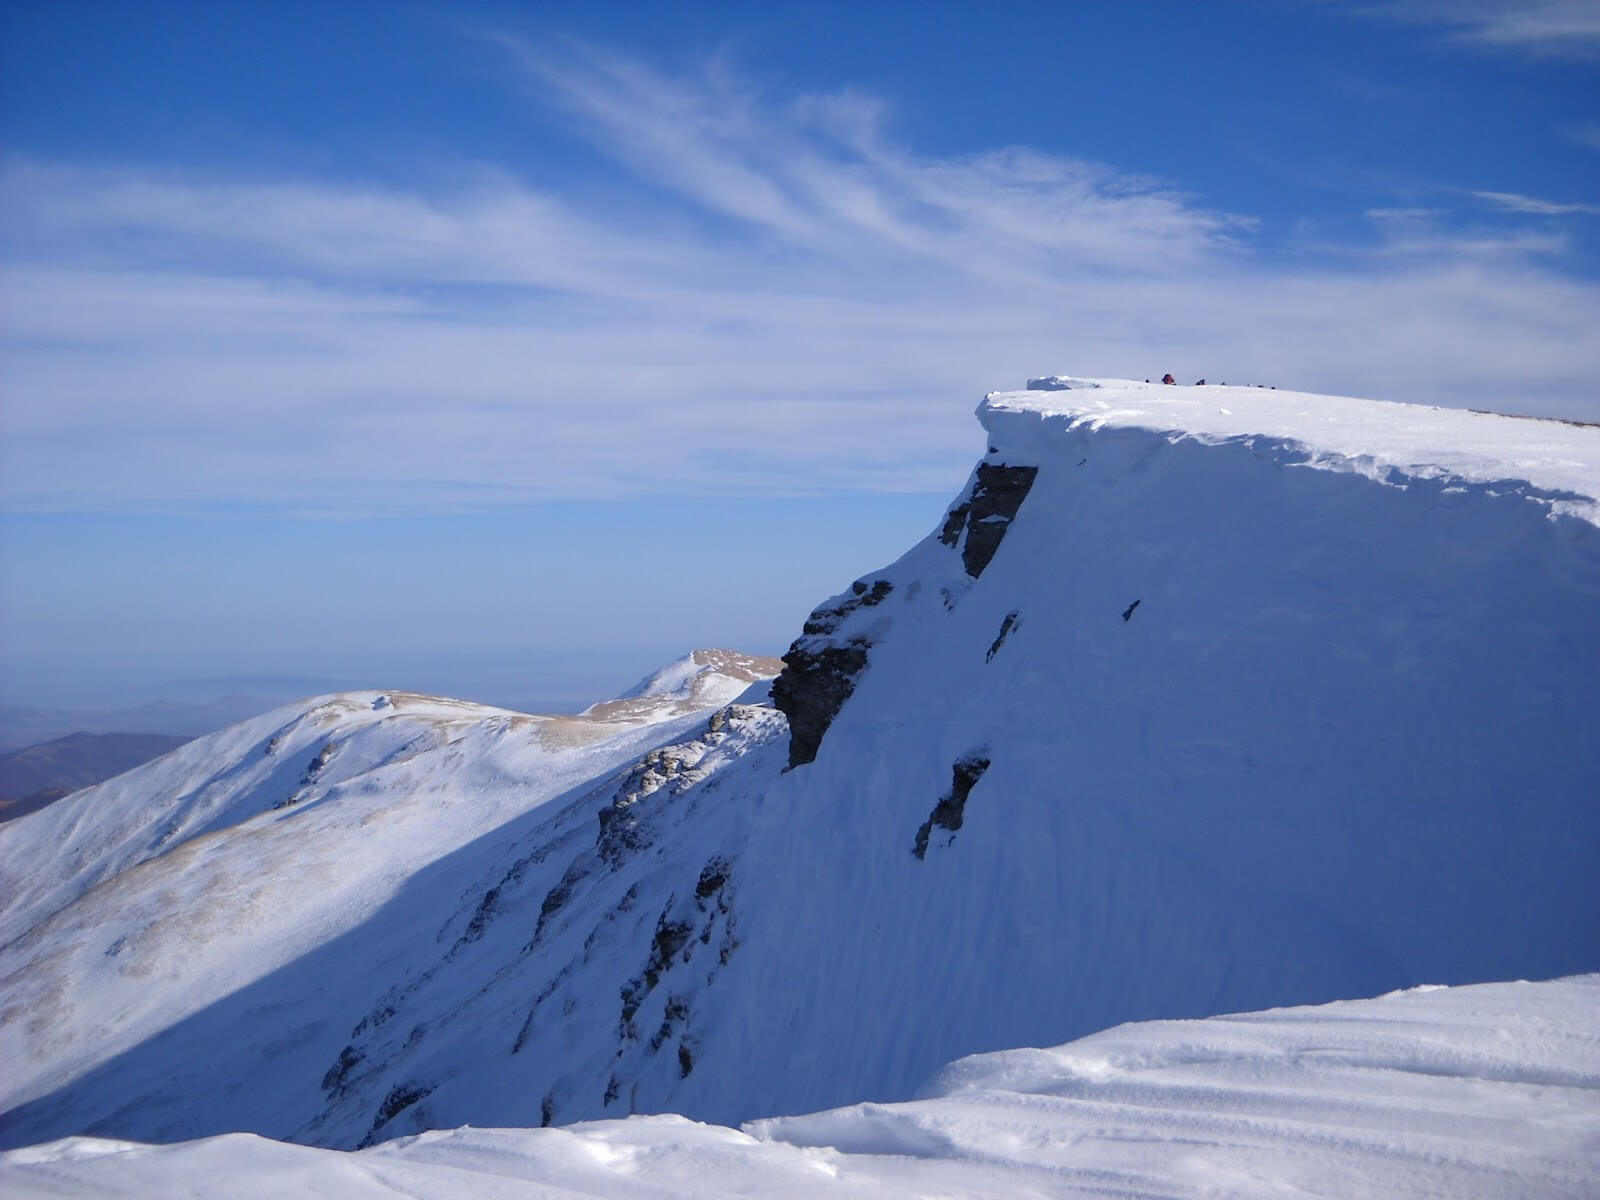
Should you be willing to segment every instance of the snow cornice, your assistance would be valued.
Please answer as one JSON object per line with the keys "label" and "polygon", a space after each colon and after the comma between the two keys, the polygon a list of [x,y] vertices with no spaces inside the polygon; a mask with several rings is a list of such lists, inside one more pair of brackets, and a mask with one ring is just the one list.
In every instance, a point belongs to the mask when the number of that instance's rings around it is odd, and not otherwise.
{"label": "snow cornice", "polygon": [[1082,435],[1109,429],[1142,430],[1172,441],[1190,440],[1209,445],[1244,444],[1285,464],[1356,473],[1396,487],[1427,480],[1437,485],[1514,494],[1547,507],[1549,511],[1600,526],[1600,427],[1572,422],[1242,386],[1174,386],[1122,380],[1054,376],[1030,380],[1028,390],[989,393],[976,412],[988,434],[992,458],[1042,464],[1054,453],[1081,444]]}

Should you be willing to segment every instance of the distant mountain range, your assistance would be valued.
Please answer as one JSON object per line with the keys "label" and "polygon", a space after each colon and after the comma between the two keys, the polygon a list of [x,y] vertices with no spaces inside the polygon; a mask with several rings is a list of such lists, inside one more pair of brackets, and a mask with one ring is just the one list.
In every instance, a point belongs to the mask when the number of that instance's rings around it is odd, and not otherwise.
{"label": "distant mountain range", "polygon": [[265,711],[299,695],[314,694],[310,691],[291,695],[228,694],[195,701],[166,700],[113,708],[53,709],[10,705],[0,706],[0,753],[54,741],[74,733],[119,733],[158,734],[187,739],[218,730]]}
{"label": "distant mountain range", "polygon": [[80,732],[0,755],[0,823],[32,812],[66,795],[115,776],[162,755],[186,743],[190,738],[161,734]]}

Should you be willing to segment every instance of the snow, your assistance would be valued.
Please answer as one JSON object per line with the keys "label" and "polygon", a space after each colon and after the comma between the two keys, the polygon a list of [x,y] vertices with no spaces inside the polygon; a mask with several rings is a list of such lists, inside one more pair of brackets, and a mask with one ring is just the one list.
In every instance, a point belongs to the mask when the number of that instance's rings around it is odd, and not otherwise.
{"label": "snow", "polygon": [[659,720],[662,715],[693,712],[734,702],[756,682],[768,680],[782,670],[782,661],[721,649],[703,649],[694,651],[654,672],[618,698],[591,706],[581,715],[597,721],[635,720],[640,712],[656,713]]}
{"label": "snow", "polygon": [[[989,397],[985,462],[928,538],[826,604],[804,645],[855,644],[867,663],[808,763],[789,770],[786,720],[734,671],[710,684],[692,657],[581,718],[530,718],[393,694],[360,693],[281,710],[0,830],[0,919],[2,1146],[87,1134],[156,1143],[240,1131],[364,1153],[355,1160],[284,1148],[293,1170],[418,1171],[538,1159],[559,1187],[693,1187],[711,1168],[775,1187],[769,1152],[794,1191],[829,1170],[869,1194],[882,1160],[929,1190],[962,1190],[959,1172],[1016,1162],[1015,1187],[1052,1191],[1063,1147],[1086,1146],[1114,1180],[1144,1145],[1181,1145],[1277,1180],[1336,1145],[1399,1191],[1454,1162],[1499,1188],[1521,1160],[1487,1134],[1483,1161],[1427,1119],[1483,1101],[1530,1150],[1531,1192],[1560,1193],[1572,1180],[1544,1162],[1546,1129],[1511,1101],[1540,1088],[1564,1096],[1562,1027],[1594,1032],[1593,981],[1520,992],[1534,1019],[1555,996],[1551,1058],[1510,1015],[1480,1039],[1456,988],[1364,1001],[1387,1017],[1278,1028],[1275,1017],[1143,1030],[955,1067],[925,1100],[908,1099],[942,1065],[974,1053],[1057,1045],[1130,1021],[1172,1021],[1442,984],[1573,975],[1600,969],[1600,735],[1600,536],[1585,507],[1600,489],[1589,428],[1239,390],[1098,384]],[[978,480],[1036,467],[1015,518],[975,517],[998,551],[969,575],[962,515]],[[1152,1189],[1237,1191],[1230,1177],[1172,1158]],[[987,759],[957,822],[931,820],[952,795],[955,764]],[[1562,1159],[1593,1162],[1590,1116],[1554,1123],[1581,1135]],[[1296,1096],[1295,1071],[1317,1088],[1350,1082],[1343,1100]],[[410,1136],[459,1126],[532,1127],[562,1131]],[[1172,1109],[1152,1142],[1127,1123]],[[259,1144],[236,1138],[204,1151],[251,1156]],[[683,1115],[592,1127],[581,1122],[655,1112]],[[1240,1040],[1276,1028],[1291,1051]],[[685,714],[698,694],[740,701]],[[849,1114],[764,1122],[845,1105]]]}
{"label": "snow", "polygon": [[979,420],[1013,463],[1041,453],[1079,427],[1144,430],[1214,444],[1238,440],[1289,462],[1325,470],[1352,471],[1383,482],[1436,481],[1449,486],[1484,485],[1515,489],[1552,510],[1600,525],[1600,425],[1241,386],[1170,386],[1132,381],[1051,376],[1028,380],[1028,391],[990,393],[978,408]]}
{"label": "snow", "polygon": [[[8,1064],[0,1099],[7,1108],[34,1098],[297,961],[399,903],[416,873],[570,793],[580,790],[704,719],[708,708],[746,688],[759,660],[742,660],[728,677],[706,662],[696,666],[697,693],[640,698],[605,719],[537,716],[411,693],[352,692],[298,702],[188,744],[162,758],[11,823],[0,834],[0,984],[7,1001],[0,1023],[0,1055]],[[356,964],[392,959],[436,901],[423,896],[420,913],[393,912],[387,935],[373,934],[347,966],[364,983]]]}
{"label": "snow", "polygon": [[1018,1196],[1325,1196],[1588,1197],[1600,1188],[1600,975],[1551,981],[1412,991],[1371,999],[1214,1018],[1126,1025],[1060,1047],[1002,1052],[953,1062],[909,1103],[869,1104],[727,1128],[669,1116],[644,1116],[548,1129],[460,1129],[424,1133],[355,1152],[319,1150],[237,1133],[165,1147],[78,1137],[0,1155],[0,1187],[9,1196],[146,1195],[308,1196],[777,1197]]}

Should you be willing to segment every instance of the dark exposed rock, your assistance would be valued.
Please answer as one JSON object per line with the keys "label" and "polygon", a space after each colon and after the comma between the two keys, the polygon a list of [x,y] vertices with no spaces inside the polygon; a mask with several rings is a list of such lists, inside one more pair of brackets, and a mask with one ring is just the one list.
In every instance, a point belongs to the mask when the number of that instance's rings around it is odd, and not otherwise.
{"label": "dark exposed rock", "polygon": [[788,719],[790,730],[789,768],[814,761],[823,737],[839,710],[854,690],[858,677],[866,667],[870,643],[862,639],[854,639],[842,645],[820,644],[796,641],[784,656],[785,669],[774,682],[771,692],[774,704]]}
{"label": "dark exposed rock", "polygon": [[695,931],[693,923],[674,919],[671,915],[675,897],[660,914],[652,941],[650,954],[641,975],[630,980],[620,991],[621,1005],[621,1025],[625,1036],[631,1036],[632,1020],[644,998],[656,987],[662,975],[671,967],[676,956],[690,940]]}
{"label": "dark exposed rock", "polygon": [[333,758],[336,752],[335,744],[331,741],[324,744],[318,753],[311,761],[302,775],[294,792],[272,806],[275,811],[295,804],[306,798],[307,790],[317,779]]}
{"label": "dark exposed rock", "polygon": [[992,661],[1017,623],[1019,615],[1018,611],[1013,610],[1004,617],[998,634],[987,651],[986,662]]}
{"label": "dark exposed rock", "polygon": [[836,629],[844,618],[859,609],[879,605],[893,591],[893,584],[885,579],[878,579],[869,584],[863,580],[857,580],[851,586],[851,594],[837,603],[821,606],[812,612],[803,626],[802,635],[808,637],[830,634]]}
{"label": "dark exposed rock", "polygon": [[658,1051],[672,1035],[676,1027],[680,1026],[687,1020],[689,1013],[688,1005],[684,998],[675,995],[669,997],[664,1007],[662,1023],[655,1036],[650,1040],[649,1047],[652,1052]]}
{"label": "dark exposed rock", "polygon": [[963,567],[969,576],[977,579],[989,564],[1000,545],[1010,521],[1014,518],[1037,476],[1037,467],[985,463],[978,466],[972,493],[965,507],[966,540],[962,548]]}
{"label": "dark exposed rock", "polygon": [[920,861],[925,856],[932,829],[935,825],[953,832],[961,828],[964,821],[964,807],[972,789],[991,764],[986,751],[973,751],[963,756],[954,763],[951,791],[939,800],[925,822],[917,830],[913,852]]}
{"label": "dark exposed rock", "polygon": [[332,759],[336,751],[335,744],[331,741],[324,744],[316,756],[309,765],[301,781],[302,786],[308,785],[316,779]]}
{"label": "dark exposed rock", "polygon": [[614,870],[633,854],[651,844],[653,836],[648,808],[639,802],[659,792],[664,798],[679,794],[704,778],[703,760],[710,746],[730,735],[731,727],[762,711],[758,706],[731,704],[713,713],[702,738],[651,750],[630,769],[615,788],[609,805],[598,812],[597,851],[606,865]]}
{"label": "dark exposed rock", "polygon": [[599,829],[596,846],[601,858],[613,869],[650,842],[650,830],[641,820],[638,802],[692,769],[692,756],[690,746],[669,746],[652,750],[632,767],[615,790],[610,805],[598,812]]}
{"label": "dark exposed rock", "polygon": [[620,1024],[624,1037],[632,1037],[631,1025],[644,995],[642,981],[635,979],[620,989],[621,1010],[620,1015]]}
{"label": "dark exposed rock", "polygon": [[730,865],[727,860],[719,857],[711,860],[702,871],[697,882],[695,893],[697,900],[704,901],[720,890],[728,880]]}
{"label": "dark exposed rock", "polygon": [[373,1126],[374,1132],[382,1127],[403,1111],[429,1095],[433,1089],[430,1085],[397,1084],[390,1091],[378,1109]]}
{"label": "dark exposed rock", "polygon": [[[802,637],[793,643],[783,658],[784,669],[771,686],[773,704],[788,717],[790,729],[789,769],[814,761],[822,740],[867,665],[874,638],[856,629],[835,638],[846,618],[861,609],[879,604],[894,590],[888,579],[856,580],[848,595],[815,609],[803,626]],[[939,538],[949,548],[960,546],[964,571],[976,579],[991,561],[1037,475],[1037,467],[983,463],[978,466],[970,493],[948,513]],[[949,588],[940,590],[947,610],[954,605]]]}
{"label": "dark exposed rock", "polygon": [[500,895],[500,887],[491,887],[484,895],[461,937],[464,942],[473,942],[480,938],[493,917],[496,904]]}
{"label": "dark exposed rock", "polygon": [[950,510],[946,517],[945,522],[940,534],[940,541],[948,547],[953,548],[957,546],[968,515],[970,511],[970,503],[963,503]]}
{"label": "dark exposed rock", "polygon": [[658,923],[652,943],[651,957],[644,971],[644,979],[648,990],[653,989],[663,972],[669,969],[673,959],[689,940],[695,929],[690,922],[672,921],[664,912]]}
{"label": "dark exposed rock", "polygon": [[348,1075],[363,1059],[363,1055],[351,1044],[347,1044],[341,1051],[335,1063],[324,1076],[321,1082],[321,1086],[324,1092],[336,1092],[342,1088]]}
{"label": "dark exposed rock", "polygon": [[692,1051],[688,1043],[680,1041],[678,1052],[678,1061],[682,1078],[687,1078],[692,1071],[694,1063]]}
{"label": "dark exposed rock", "polygon": [[849,597],[814,610],[803,627],[803,638],[795,640],[783,658],[784,670],[773,683],[771,693],[775,706],[787,716],[790,728],[790,768],[813,761],[822,737],[853,689],[857,678],[865,668],[871,643],[863,637],[854,637],[840,644],[821,640],[834,633],[845,618],[857,610],[879,604],[891,593],[893,584],[880,578],[870,583],[861,579],[853,583]]}
{"label": "dark exposed rock", "polygon": [[549,919],[562,908],[571,897],[578,884],[589,874],[587,864],[580,858],[569,865],[560,880],[551,888],[542,901],[540,913],[534,934],[534,942],[541,937]]}

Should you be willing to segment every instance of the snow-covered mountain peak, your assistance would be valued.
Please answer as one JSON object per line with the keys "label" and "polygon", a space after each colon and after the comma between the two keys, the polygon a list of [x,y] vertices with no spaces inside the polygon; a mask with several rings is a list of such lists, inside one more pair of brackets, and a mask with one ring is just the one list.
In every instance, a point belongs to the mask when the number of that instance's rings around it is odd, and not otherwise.
{"label": "snow-covered mountain peak", "polygon": [[[1050,455],[1071,456],[1091,431],[1137,430],[1212,444],[1238,443],[1290,465],[1359,473],[1387,483],[1427,482],[1439,487],[1512,489],[1550,508],[1600,525],[1600,425],[1306,393],[1265,387],[1219,385],[1173,386],[1138,381],[1050,376],[1030,380],[1026,390],[990,393],[977,408],[996,461],[1035,462]],[[1095,441],[1103,450],[1115,444],[1102,436]]]}
{"label": "snow-covered mountain peak", "polygon": [[648,675],[619,698],[592,705],[580,715],[591,720],[608,723],[660,719],[733,702],[750,689],[753,684],[774,678],[782,669],[783,663],[776,658],[753,656],[724,648],[697,649]]}

